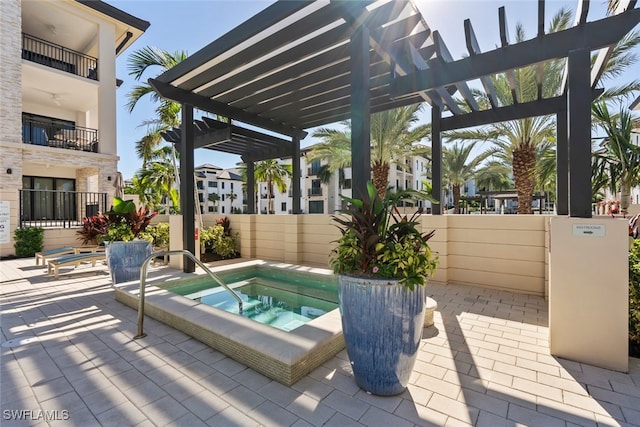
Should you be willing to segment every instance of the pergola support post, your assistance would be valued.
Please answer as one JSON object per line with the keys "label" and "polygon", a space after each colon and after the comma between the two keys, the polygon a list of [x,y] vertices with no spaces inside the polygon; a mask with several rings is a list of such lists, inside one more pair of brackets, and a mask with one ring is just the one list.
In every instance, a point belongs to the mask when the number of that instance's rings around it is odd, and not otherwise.
{"label": "pergola support post", "polygon": [[568,118],[566,109],[562,109],[556,115],[556,128],[557,137],[556,152],[556,215],[568,215],[568,180],[569,176],[568,165],[569,156],[568,145]]}
{"label": "pergola support post", "polygon": [[301,176],[300,163],[300,138],[293,138],[292,142],[293,147],[292,154],[292,172],[293,176],[292,185],[292,214],[300,214],[301,212],[300,206],[301,194],[301,189],[300,180]]}
{"label": "pergola support post", "polygon": [[433,104],[432,109],[432,172],[432,197],[439,201],[439,203],[432,203],[432,215],[441,215],[442,197],[442,150],[441,127],[441,108]]}
{"label": "pergola support post", "polygon": [[568,129],[569,165],[569,213],[571,217],[592,218],[591,159],[592,155],[591,148],[591,108],[590,51],[585,49],[569,51],[568,60]]}
{"label": "pergola support post", "polygon": [[255,166],[253,161],[246,161],[247,175],[247,183],[246,187],[247,199],[247,214],[256,214],[255,187]]}
{"label": "pergola support post", "polygon": [[351,138],[352,160],[352,180],[353,196],[357,198],[364,198],[368,196],[366,186],[371,177],[370,117],[370,76],[369,51],[370,47],[368,27],[362,25],[356,29],[350,40],[351,78]]}
{"label": "pergola support post", "polygon": [[[187,250],[196,256],[195,247],[195,205],[194,196],[195,192],[194,179],[194,140],[193,117],[193,106],[183,102],[181,110],[182,115],[181,128],[182,142],[180,145],[180,191],[181,211],[183,218],[183,248]],[[183,266],[184,273],[191,273],[195,271],[195,263],[192,259],[184,257]]]}

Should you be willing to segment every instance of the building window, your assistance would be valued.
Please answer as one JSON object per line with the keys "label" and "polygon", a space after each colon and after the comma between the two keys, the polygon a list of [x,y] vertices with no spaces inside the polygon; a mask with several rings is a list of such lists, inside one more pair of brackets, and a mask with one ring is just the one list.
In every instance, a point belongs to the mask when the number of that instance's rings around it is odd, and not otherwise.
{"label": "building window", "polygon": [[223,205],[221,208],[221,213],[225,214],[223,213],[225,213],[225,208]]}
{"label": "building window", "polygon": [[309,213],[312,214],[316,213],[317,214],[323,214],[324,212],[324,202],[322,201],[309,201]]}
{"label": "building window", "polygon": [[223,181],[221,184],[221,188],[224,189],[225,189],[225,184]]}
{"label": "building window", "polygon": [[321,167],[321,163],[320,160],[316,160],[311,163],[311,167],[309,169],[309,175],[317,175]]}
{"label": "building window", "polygon": [[233,190],[234,188],[234,184],[232,181],[230,184],[230,189]]}
{"label": "building window", "polygon": [[199,202],[202,203],[204,202],[204,197],[202,193],[199,193],[198,196]]}
{"label": "building window", "polygon": [[318,179],[314,179],[311,183],[311,187],[309,190],[309,196],[321,196],[322,194],[321,181]]}
{"label": "building window", "polygon": [[22,192],[22,211],[23,219],[28,221],[48,219],[57,220],[77,220],[77,215],[75,185],[75,179],[56,178],[29,176],[23,176],[23,190],[29,190]]}
{"label": "building window", "polygon": [[208,208],[208,212],[211,213],[215,212],[215,210],[214,206],[209,206]]}
{"label": "building window", "polygon": [[343,183],[343,189],[351,189],[352,187],[352,179],[345,179]]}
{"label": "building window", "polygon": [[213,181],[209,181],[208,183],[208,187],[211,188],[217,188],[217,182]]}
{"label": "building window", "polygon": [[287,204],[286,202],[282,202],[281,205],[281,212],[286,212],[287,208]]}
{"label": "building window", "polygon": [[197,181],[196,185],[198,190],[203,190],[204,188],[203,182],[201,181]]}
{"label": "building window", "polygon": [[226,195],[222,194],[221,199],[224,203],[225,200],[225,196]]}

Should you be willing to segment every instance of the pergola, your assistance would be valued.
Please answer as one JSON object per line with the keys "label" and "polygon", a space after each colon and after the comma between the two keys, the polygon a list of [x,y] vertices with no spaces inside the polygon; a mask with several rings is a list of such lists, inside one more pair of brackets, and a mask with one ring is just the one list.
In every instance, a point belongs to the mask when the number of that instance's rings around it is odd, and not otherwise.
{"label": "pergola", "polygon": [[[193,149],[203,147],[239,154],[247,164],[249,213],[254,213],[253,161],[289,155],[299,159],[300,142],[306,135],[305,129],[351,119],[352,183],[354,194],[365,194],[366,183],[370,178],[370,113],[423,102],[432,106],[433,195],[438,199],[441,192],[441,132],[449,130],[529,117],[555,114],[557,118],[557,187],[558,213],[587,218],[591,216],[591,102],[598,93],[596,86],[614,45],[640,22],[640,9],[634,9],[636,0],[621,0],[616,15],[587,23],[588,0],[580,1],[574,26],[564,31],[546,34],[544,26],[544,0],[538,1],[538,35],[533,39],[511,45],[504,7],[498,11],[502,47],[482,53],[469,19],[465,21],[464,28],[469,57],[457,60],[452,57],[438,32],[428,26],[413,1],[287,1],[278,1],[161,75],[148,81],[159,95],[182,104],[182,125],[168,134],[167,139],[180,145],[181,195],[193,194]],[[561,92],[550,98],[543,98],[542,75],[544,62],[566,58],[565,83]],[[518,98],[515,69],[537,65],[538,98],[527,102]],[[185,249],[194,251],[194,205],[182,197]],[[512,93],[512,103],[504,106],[497,98],[490,76],[506,73]],[[293,161],[293,213],[300,213],[300,169],[298,161]],[[479,80],[492,104],[482,111],[469,86],[472,80]],[[229,121],[194,121],[194,108],[224,117]],[[238,126],[238,122],[289,138],[283,139]],[[457,92],[468,108],[461,108],[453,97]],[[591,51],[600,50],[595,63],[591,65]],[[192,265],[185,265],[185,271],[194,271]],[[434,206],[434,215],[440,212],[439,206]]]}

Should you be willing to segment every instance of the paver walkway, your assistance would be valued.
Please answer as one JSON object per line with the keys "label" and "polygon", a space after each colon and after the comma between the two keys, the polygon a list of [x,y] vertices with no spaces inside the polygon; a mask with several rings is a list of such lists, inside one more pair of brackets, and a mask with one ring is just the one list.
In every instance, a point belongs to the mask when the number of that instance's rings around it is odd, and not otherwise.
{"label": "paver walkway", "polygon": [[[382,398],[368,395],[355,386],[344,351],[289,388],[262,376],[188,336],[154,320],[145,319],[146,339],[134,341],[137,312],[115,301],[106,268],[82,268],[56,281],[46,276],[42,267],[27,259],[0,262],[1,322],[1,426],[51,425],[56,426],[263,426],[480,426],[640,426],[640,360],[630,359],[631,373],[623,374],[548,356],[547,304],[542,298],[471,287],[430,285],[439,306],[433,327],[424,330],[424,338],[409,390],[398,396]],[[157,267],[150,274],[167,274],[167,267]]]}

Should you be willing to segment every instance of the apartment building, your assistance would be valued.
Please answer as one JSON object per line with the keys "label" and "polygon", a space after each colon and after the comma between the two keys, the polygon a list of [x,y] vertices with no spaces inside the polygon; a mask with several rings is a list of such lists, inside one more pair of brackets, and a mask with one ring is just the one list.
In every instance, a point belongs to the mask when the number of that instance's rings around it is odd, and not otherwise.
{"label": "apartment building", "polygon": [[226,169],[210,164],[204,164],[194,168],[194,172],[196,176],[196,186],[201,213],[217,213],[222,214],[241,213],[246,202],[243,192],[243,182],[240,173],[237,169]]}
{"label": "apartment building", "polygon": [[[301,150],[301,155],[299,159],[301,172],[300,183],[302,198],[300,205],[303,214],[332,214],[343,208],[344,202],[340,196],[352,197],[351,182],[351,168],[346,168],[342,171],[335,171],[328,176],[324,175],[323,167],[326,162],[318,161],[309,161],[307,156],[312,147],[308,147]],[[429,172],[430,164],[429,160],[421,156],[407,156],[397,164],[392,164],[390,168],[389,181],[391,187],[399,189],[407,188],[421,190],[425,189],[426,174]],[[275,186],[272,203],[272,214],[292,214],[292,201],[291,180],[287,178],[287,192],[280,192]],[[256,197],[257,213],[262,214],[267,214],[269,209],[268,186],[267,182],[258,182]],[[417,205],[430,209],[431,203],[422,199]],[[283,164],[292,165],[291,157],[278,160]]]}
{"label": "apartment building", "polygon": [[115,72],[115,58],[127,50],[148,28],[149,23],[101,1],[73,0],[51,0],[31,1],[7,0],[0,2],[0,104],[0,147],[2,151],[0,175],[0,219],[0,249],[3,255],[13,253],[12,239],[14,230],[22,225],[42,226],[46,229],[69,228],[78,225],[83,217],[105,209],[107,202],[113,197],[118,158],[116,139],[116,91],[119,84]]}

